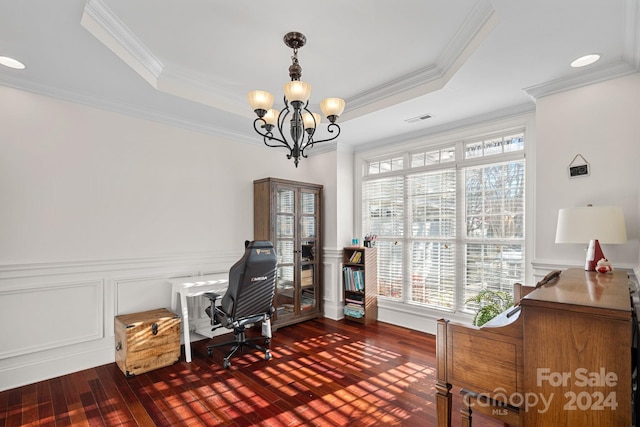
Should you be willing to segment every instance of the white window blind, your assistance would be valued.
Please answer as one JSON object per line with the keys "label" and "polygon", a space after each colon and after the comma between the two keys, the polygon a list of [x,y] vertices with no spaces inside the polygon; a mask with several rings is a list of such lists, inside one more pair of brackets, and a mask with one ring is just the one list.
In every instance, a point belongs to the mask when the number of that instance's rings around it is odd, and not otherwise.
{"label": "white window blind", "polygon": [[366,233],[377,235],[378,261],[378,289],[379,295],[398,299],[402,297],[402,284],[403,280],[402,269],[402,239],[404,228],[404,178],[401,176],[381,178],[365,183],[363,191],[363,229]]}
{"label": "white window blind", "polygon": [[456,173],[454,168],[421,173],[408,176],[410,215],[411,230],[410,243],[411,247],[409,259],[410,283],[410,293],[407,301],[438,307],[453,308],[455,288],[456,230]]}

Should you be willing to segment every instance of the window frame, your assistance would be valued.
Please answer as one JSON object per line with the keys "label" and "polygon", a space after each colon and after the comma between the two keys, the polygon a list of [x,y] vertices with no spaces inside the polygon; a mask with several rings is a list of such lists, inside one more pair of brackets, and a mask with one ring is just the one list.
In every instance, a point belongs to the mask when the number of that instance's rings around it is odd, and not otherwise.
{"label": "window frame", "polygon": [[[533,190],[533,179],[535,168],[534,145],[535,147],[534,116],[527,113],[509,119],[497,120],[492,123],[415,139],[403,143],[370,150],[356,152],[354,157],[356,175],[354,181],[354,222],[357,235],[364,233],[362,219],[363,185],[368,176],[367,162],[395,158],[403,154],[405,169],[373,175],[377,177],[384,177],[454,167],[458,176],[464,167],[506,162],[512,160],[524,159],[526,164],[525,173],[525,231],[523,242],[525,252],[524,267],[524,283],[531,283],[533,276],[532,270],[534,225],[535,197]],[[469,321],[471,314],[462,310],[459,296],[456,297],[456,303],[452,311],[410,302],[407,295],[410,290],[410,283],[405,279],[402,284],[403,297],[399,300],[382,296],[378,296],[383,310],[387,308],[408,314],[425,315],[437,318],[445,314],[451,319]],[[523,151],[509,152],[476,158],[464,159],[465,144],[480,140],[485,140],[520,132],[524,134],[525,146]],[[411,154],[446,148],[454,143],[456,148],[456,161],[411,168]],[[470,240],[461,236],[465,225],[457,220],[456,241],[459,244]],[[456,263],[463,266],[464,254],[464,246],[460,246],[456,254]],[[464,209],[464,191],[457,195],[457,210]],[[409,245],[405,245],[404,263],[409,252]],[[461,287],[456,287],[455,293],[463,292]],[[412,239],[409,235],[405,243]]]}

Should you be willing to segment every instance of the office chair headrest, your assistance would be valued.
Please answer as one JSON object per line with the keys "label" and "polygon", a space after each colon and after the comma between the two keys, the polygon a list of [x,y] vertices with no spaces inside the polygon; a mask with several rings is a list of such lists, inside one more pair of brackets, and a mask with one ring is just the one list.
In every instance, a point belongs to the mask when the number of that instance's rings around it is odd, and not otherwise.
{"label": "office chair headrest", "polygon": [[254,240],[256,241],[251,241],[245,244],[246,248],[253,247],[273,247],[273,245],[270,241],[258,240]]}
{"label": "office chair headrest", "polygon": [[255,249],[255,254],[260,255],[272,255],[273,245],[270,241],[253,241],[246,244],[246,250],[250,250]]}

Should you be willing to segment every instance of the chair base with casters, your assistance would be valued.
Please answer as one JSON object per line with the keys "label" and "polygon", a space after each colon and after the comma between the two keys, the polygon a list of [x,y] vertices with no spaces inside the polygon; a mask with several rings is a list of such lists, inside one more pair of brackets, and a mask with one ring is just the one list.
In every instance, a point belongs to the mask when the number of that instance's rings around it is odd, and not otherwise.
{"label": "chair base with casters", "polygon": [[[271,337],[270,316],[262,314],[256,316],[245,318],[238,322],[234,322],[233,327],[234,339],[226,342],[212,344],[207,346],[207,355],[211,357],[214,348],[221,347],[232,346],[223,359],[223,367],[226,369],[231,366],[230,358],[238,351],[242,351],[246,347],[261,351],[264,355],[265,360],[270,360],[272,356],[269,347]],[[211,300],[211,305],[205,309],[206,313],[210,316],[213,326],[212,331],[224,326],[219,321],[216,313],[218,309],[215,305],[215,301],[221,296],[213,293],[207,293],[204,295]],[[263,336],[247,338],[246,333],[246,327],[259,323],[263,324],[262,331]],[[263,346],[255,342],[263,340]]]}

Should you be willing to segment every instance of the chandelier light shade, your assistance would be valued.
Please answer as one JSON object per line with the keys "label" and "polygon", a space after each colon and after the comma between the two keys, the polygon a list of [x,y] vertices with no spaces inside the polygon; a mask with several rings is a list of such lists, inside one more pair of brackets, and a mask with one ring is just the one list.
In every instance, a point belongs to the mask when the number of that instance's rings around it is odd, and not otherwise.
{"label": "chandelier light shade", "polygon": [[599,244],[622,244],[627,242],[626,228],[623,209],[616,206],[594,206],[590,205],[585,207],[564,208],[559,210],[555,243],[589,244],[585,261],[585,270],[594,271],[599,260],[605,257]]}
{"label": "chandelier light shade", "polygon": [[271,93],[264,91],[257,90],[249,93],[248,96],[248,101],[251,107],[255,111],[261,111],[263,116],[268,110],[270,110],[273,104],[273,96]]}
{"label": "chandelier light shade", "polygon": [[[339,98],[327,98],[321,102],[320,106],[322,111],[328,119],[333,122],[336,118],[340,116],[344,110],[345,106],[345,101]],[[331,120],[332,116],[335,119]]]}
{"label": "chandelier light shade", "polygon": [[311,94],[311,85],[300,80],[302,75],[302,70],[297,57],[298,49],[306,45],[306,37],[300,32],[289,32],[284,37],[284,44],[293,49],[292,64],[289,68],[290,81],[284,84],[284,108],[280,111],[272,108],[274,98],[271,93],[260,90],[251,91],[248,95],[248,103],[257,116],[254,122],[254,128],[258,134],[262,136],[265,146],[288,149],[287,159],[294,159],[296,168],[301,158],[307,158],[306,151],[315,144],[334,140],[340,135],[340,128],[336,121],[345,109],[345,100],[338,98],[327,98],[320,103],[321,110],[328,120],[327,131],[335,136],[320,140],[314,140],[314,135],[321,122],[321,116],[308,109],[309,101]]}
{"label": "chandelier light shade", "polygon": [[311,86],[305,82],[299,81],[292,81],[284,84],[284,91],[285,97],[289,102],[293,102],[298,101],[302,103],[307,103],[310,97],[311,93]]}
{"label": "chandelier light shade", "polygon": [[277,124],[278,117],[279,113],[279,111],[274,109],[269,109],[266,113],[263,118],[267,125],[274,126]]}
{"label": "chandelier light shade", "polygon": [[304,126],[305,130],[314,129],[319,125],[321,121],[321,117],[319,114],[315,113],[305,113],[303,114],[303,118]]}

